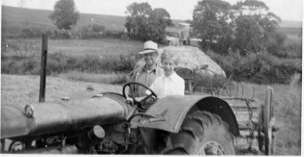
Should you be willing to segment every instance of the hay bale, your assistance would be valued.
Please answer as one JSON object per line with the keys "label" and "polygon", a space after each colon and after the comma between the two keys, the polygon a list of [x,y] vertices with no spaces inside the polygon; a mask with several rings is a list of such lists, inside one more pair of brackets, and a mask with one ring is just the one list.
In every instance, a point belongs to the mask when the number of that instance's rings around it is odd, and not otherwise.
{"label": "hay bale", "polygon": [[[200,75],[205,76],[205,75],[212,76],[217,75],[221,76],[226,77],[226,75],[223,69],[207,55],[202,51],[199,48],[190,46],[169,46],[161,48],[160,53],[161,55],[161,53],[165,51],[173,54],[174,58],[177,62],[177,67],[190,69],[191,70]],[[144,65],[144,61],[145,60],[141,59],[137,62],[136,67],[139,67]],[[160,65],[160,54],[157,61]]]}

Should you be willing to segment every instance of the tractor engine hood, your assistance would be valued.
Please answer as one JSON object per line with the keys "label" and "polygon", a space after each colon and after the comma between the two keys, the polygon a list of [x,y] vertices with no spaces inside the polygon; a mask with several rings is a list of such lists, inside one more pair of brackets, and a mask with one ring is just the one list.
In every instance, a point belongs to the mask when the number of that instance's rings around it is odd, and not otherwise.
{"label": "tractor engine hood", "polygon": [[98,124],[105,124],[119,122],[126,119],[127,110],[125,105],[107,97],[103,96],[101,97],[96,97],[82,100],[78,101],[64,101],[61,103],[42,103],[32,104],[27,107],[23,108],[20,106],[9,106],[3,105],[1,108],[1,138],[6,138],[22,136],[27,135],[39,135],[49,133],[54,133],[61,132],[69,130],[78,130]]}

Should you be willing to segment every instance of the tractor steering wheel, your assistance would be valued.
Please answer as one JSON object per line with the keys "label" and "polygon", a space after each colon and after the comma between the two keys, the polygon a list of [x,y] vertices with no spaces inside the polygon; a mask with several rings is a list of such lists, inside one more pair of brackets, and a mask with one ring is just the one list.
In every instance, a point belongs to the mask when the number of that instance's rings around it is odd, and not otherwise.
{"label": "tractor steering wheel", "polygon": [[[131,97],[135,104],[138,104],[138,108],[139,107],[142,109],[146,109],[146,107],[144,107],[145,103],[150,97],[155,96],[153,97],[157,98],[157,96],[155,92],[153,90],[141,83],[135,82],[128,82],[130,83],[126,83],[123,87],[122,92],[123,96],[127,99],[129,97]],[[134,86],[140,86],[144,88],[145,89],[151,93],[149,94],[140,100],[136,100],[135,96],[134,91],[132,91],[131,95],[128,95],[127,90],[127,86],[129,89],[130,90],[134,90]]]}

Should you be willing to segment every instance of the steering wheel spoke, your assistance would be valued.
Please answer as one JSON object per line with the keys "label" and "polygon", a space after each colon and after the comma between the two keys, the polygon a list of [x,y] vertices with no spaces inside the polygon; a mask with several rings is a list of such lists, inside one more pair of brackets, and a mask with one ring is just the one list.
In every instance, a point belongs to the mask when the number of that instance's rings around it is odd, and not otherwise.
{"label": "steering wheel spoke", "polygon": [[[128,98],[132,98],[133,102],[136,104],[137,104],[138,107],[142,109],[147,109],[144,107],[148,100],[154,96],[155,98],[156,99],[157,99],[157,95],[156,94],[153,90],[141,83],[135,82],[130,82],[126,84],[123,87],[123,92],[122,90],[123,95],[126,99]],[[139,100],[138,99],[135,94],[136,91],[134,91],[136,85],[137,86],[144,88],[148,93],[149,94],[145,96]],[[133,92],[132,94],[131,92],[131,94],[127,92],[128,88],[130,89],[128,90]]]}

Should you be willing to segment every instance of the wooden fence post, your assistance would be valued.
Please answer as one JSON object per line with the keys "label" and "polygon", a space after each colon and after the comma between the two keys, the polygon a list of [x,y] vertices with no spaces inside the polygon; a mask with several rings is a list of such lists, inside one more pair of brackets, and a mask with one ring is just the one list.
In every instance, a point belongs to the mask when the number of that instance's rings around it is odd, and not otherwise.
{"label": "wooden fence post", "polygon": [[47,58],[48,43],[48,39],[46,34],[43,34],[42,37],[42,41],[41,56],[41,60],[40,77],[40,83],[39,98],[39,102],[44,102],[45,100],[45,96],[46,80],[46,74]]}

